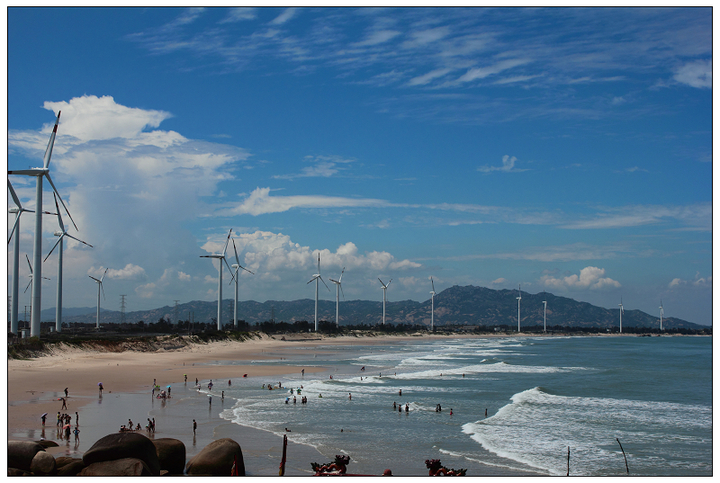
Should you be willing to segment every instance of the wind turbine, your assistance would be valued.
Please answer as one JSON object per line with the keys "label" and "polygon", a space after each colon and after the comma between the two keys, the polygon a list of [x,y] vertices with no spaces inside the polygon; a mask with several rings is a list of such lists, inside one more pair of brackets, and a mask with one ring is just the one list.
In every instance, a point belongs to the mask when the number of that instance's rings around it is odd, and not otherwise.
{"label": "wind turbine", "polygon": [[622,296],[621,298],[621,303],[619,304],[620,310],[620,319],[619,332],[622,333],[622,316],[624,312],[624,310],[622,302]]}
{"label": "wind turbine", "polygon": [[239,259],[235,243],[233,238],[233,245],[236,259],[236,263],[231,266],[234,271],[230,283],[235,282],[235,288],[234,311],[234,328],[237,329],[237,314],[238,292],[238,286],[239,278],[238,273],[240,268],[252,274],[254,274],[253,272],[243,267],[239,263]]}
{"label": "wind turbine", "polygon": [[103,285],[103,281],[104,277],[108,270],[107,267],[100,279],[90,276],[89,277],[95,281],[98,285],[97,309],[96,314],[96,329],[99,329],[100,325],[99,326],[100,303],[100,294],[102,289],[103,300],[105,298]]}
{"label": "wind turbine", "polygon": [[19,282],[19,243],[20,239],[19,232],[19,227],[20,217],[23,212],[34,212],[31,210],[25,209],[22,205],[8,178],[8,187],[16,207],[8,210],[9,213],[15,213],[16,215],[14,224],[8,239],[8,245],[10,240],[16,232],[14,244],[12,280],[11,309],[11,332],[17,334],[18,330]]}
{"label": "wind turbine", "polygon": [[228,246],[231,235],[232,229],[230,229],[227,237],[225,246],[221,254],[203,255],[199,257],[206,258],[214,258],[219,259],[219,268],[218,291],[218,302],[217,325],[217,330],[221,330],[222,326],[221,324],[222,304],[222,284],[223,262],[227,265],[227,262],[225,258],[225,254]]}
{"label": "wind turbine", "polygon": [[518,302],[518,332],[519,334],[521,330],[520,325],[520,303],[522,298],[521,296],[520,285],[519,283],[518,292],[518,297],[516,298]]}
{"label": "wind turbine", "polygon": [[[336,285],[336,325],[339,329],[339,292],[342,291],[341,282],[345,267],[343,267],[339,280],[335,280],[331,278],[329,280]],[[343,299],[344,297],[344,291],[343,293]]]}
{"label": "wind turbine", "polygon": [[392,281],[392,279],[386,284],[383,283],[381,279],[378,278],[382,286],[383,294],[383,307],[382,324],[384,327],[385,323],[385,318],[386,310],[385,312],[386,304],[386,292],[387,288],[390,284]]}
{"label": "wind turbine", "polygon": [[328,290],[329,292],[329,288],[324,281],[321,276],[320,271],[320,255],[318,252],[318,273],[314,274],[310,281],[306,282],[308,284],[315,281],[316,286],[315,291],[315,332],[319,331],[318,330],[318,294],[319,284],[318,280],[322,281]]}
{"label": "wind turbine", "polygon": [[543,332],[547,333],[546,326],[546,315],[547,301],[545,300],[543,301],[544,311],[544,328]]}
{"label": "wind turbine", "polygon": [[82,243],[92,248],[93,246],[69,234],[63,223],[55,193],[52,194],[54,196],[60,230],[55,232],[54,235],[59,237],[59,239],[50,251],[44,261],[46,261],[54,250],[59,244],[58,265],[58,271],[57,280],[58,278],[56,305],[56,332],[61,333],[62,313],[62,281],[63,259],[63,238],[66,236]]}
{"label": "wind turbine", "polygon": [[664,313],[664,309],[662,303],[662,299],[661,301],[661,305],[659,306],[660,312],[660,331],[663,331],[663,324],[662,324]]}
{"label": "wind turbine", "polygon": [[431,277],[432,291],[430,292],[431,296],[431,332],[434,332],[434,297],[436,293],[434,289],[434,283],[431,275]]}
{"label": "wind turbine", "polygon": [[[26,254],[26,259],[28,263],[29,267],[30,275],[29,273],[30,280],[24,291],[25,294],[32,283],[34,279],[34,274],[32,265],[27,255]],[[41,277],[47,280],[51,280],[50,279],[46,277]]]}
{"label": "wind turbine", "polygon": [[49,172],[49,165],[58,127],[60,115],[60,110],[59,112],[44,155],[43,168],[33,168],[25,170],[9,170],[8,174],[32,176],[36,177],[36,194],[35,227],[33,258],[36,271],[38,276],[33,278],[32,304],[31,319],[31,336],[40,336],[41,306],[41,275],[42,267],[41,263],[42,243],[42,213],[43,177],[46,177],[53,190],[57,195],[60,201],[77,231],[77,226],[74,222],[51,178]]}

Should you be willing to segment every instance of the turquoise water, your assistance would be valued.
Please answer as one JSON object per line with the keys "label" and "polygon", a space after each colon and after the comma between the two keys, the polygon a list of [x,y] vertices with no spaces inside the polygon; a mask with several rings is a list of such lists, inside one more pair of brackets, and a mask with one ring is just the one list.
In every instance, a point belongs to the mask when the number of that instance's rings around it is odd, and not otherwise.
{"label": "turquoise water", "polygon": [[[265,390],[261,385],[281,382],[266,378],[235,379],[231,388],[222,383],[226,398],[234,398],[236,403],[220,415],[228,421],[289,436],[292,441],[315,446],[330,462],[336,453],[351,455],[350,473],[379,474],[388,467],[396,474],[426,474],[425,459],[440,459],[446,467],[467,468],[470,476],[531,472],[548,475],[566,475],[570,448],[570,474],[589,476],[625,475],[626,469],[618,438],[626,454],[630,476],[675,476],[712,475],[712,339],[708,337],[526,337],[478,339],[426,340],[371,346],[358,342],[349,346],[293,347],[298,355],[255,362],[259,364],[295,365],[324,368],[324,372],[282,377],[283,389]],[[402,413],[393,409],[393,402],[404,405]],[[308,404],[300,404],[301,395],[308,398]],[[299,397],[294,390],[303,386]]]}

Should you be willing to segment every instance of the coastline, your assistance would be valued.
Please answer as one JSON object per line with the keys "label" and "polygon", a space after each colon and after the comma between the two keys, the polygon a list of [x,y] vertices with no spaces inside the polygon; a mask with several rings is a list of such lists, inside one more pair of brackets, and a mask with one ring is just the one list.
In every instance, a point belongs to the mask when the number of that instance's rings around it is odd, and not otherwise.
{"label": "coastline", "polygon": [[[195,344],[179,349],[148,352],[108,352],[61,348],[54,354],[31,360],[8,360],[8,440],[38,440],[43,435],[40,414],[48,412],[44,438],[58,441],[59,447],[47,449],[56,456],[81,457],[99,438],[117,431],[129,418],[145,427],[147,417],[156,418],[157,431],[154,437],[179,439],[185,444],[187,461],[215,438],[231,437],[242,446],[247,474],[251,476],[276,476],[282,450],[282,436],[230,422],[219,415],[221,410],[233,408],[234,400],[216,398],[209,410],[205,394],[199,394],[194,388],[195,377],[206,384],[209,379],[217,380],[216,392],[225,387],[228,379],[235,380],[246,374],[250,377],[271,377],[280,381],[283,375],[299,373],[302,368],[308,373],[326,371],[321,368],[304,368],[293,365],[265,365],[261,361],[276,361],[316,345],[379,345],[419,339],[506,338],[510,335],[448,335],[358,337],[315,337],[290,336],[285,340],[264,336],[261,340],[212,342],[205,344]],[[332,460],[312,447],[289,442],[286,474],[292,476],[311,475],[310,462]],[[80,443],[58,440],[55,422],[65,387],[69,388],[68,409],[61,411],[70,413],[75,426],[74,412],[78,412],[80,419]],[[164,403],[151,397],[152,379],[162,387],[172,385],[172,398]],[[198,434],[193,438],[192,419],[198,419]],[[103,397],[99,399],[97,382],[102,382],[105,389]],[[538,337],[538,334],[516,334],[509,337]],[[184,374],[188,375],[188,384],[184,383]]]}

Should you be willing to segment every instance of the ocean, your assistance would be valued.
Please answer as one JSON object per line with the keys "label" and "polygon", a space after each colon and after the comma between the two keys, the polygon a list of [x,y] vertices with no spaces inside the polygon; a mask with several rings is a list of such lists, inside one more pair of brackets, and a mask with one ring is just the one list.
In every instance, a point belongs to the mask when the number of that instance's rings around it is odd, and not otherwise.
{"label": "ocean", "polygon": [[351,456],[348,473],[379,475],[388,467],[397,475],[427,475],[425,459],[439,459],[446,468],[466,468],[468,476],[537,474],[587,476],[666,476],[711,476],[712,472],[712,337],[535,337],[424,339],[369,345],[360,338],[351,345],[304,346],[302,342],[287,341],[289,351],[263,354],[270,358],[252,362],[259,365],[271,364],[325,369],[321,372],[289,375],[276,380],[266,377],[233,378],[232,387],[219,380],[210,392],[204,380],[201,391],[226,398],[219,417],[234,424],[264,430],[316,449],[327,458],[319,464],[331,462],[337,453]]}

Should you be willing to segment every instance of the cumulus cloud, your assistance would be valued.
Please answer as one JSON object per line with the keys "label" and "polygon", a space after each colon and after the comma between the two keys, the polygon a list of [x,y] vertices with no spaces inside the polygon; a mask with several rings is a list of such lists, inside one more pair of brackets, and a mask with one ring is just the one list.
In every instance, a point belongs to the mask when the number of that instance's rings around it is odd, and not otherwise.
{"label": "cumulus cloud", "polygon": [[686,280],[679,278],[674,278],[667,286],[672,289],[683,287],[695,287],[699,288],[712,287],[712,276],[705,277],[701,277],[699,272],[697,272],[695,278],[692,280]]}
{"label": "cumulus cloud", "polygon": [[507,281],[506,279],[502,277],[492,281],[491,283],[495,285],[499,285],[507,283]]}
{"label": "cumulus cloud", "polygon": [[[142,267],[129,263],[124,268],[118,269],[108,268],[104,279],[110,279],[141,280],[146,278],[145,270]],[[88,270],[88,275],[92,275],[96,278],[102,277],[106,267],[97,268],[93,267]]]}
{"label": "cumulus cloud", "polygon": [[698,88],[712,88],[712,60],[700,60],[688,63],[680,67],[676,72],[673,77],[677,82]]}
{"label": "cumulus cloud", "polygon": [[589,266],[582,269],[579,275],[574,274],[569,276],[558,278],[548,275],[544,275],[540,280],[542,284],[546,287],[558,289],[586,289],[597,290],[609,288],[617,288],[622,285],[618,282],[605,276],[605,269]]}

